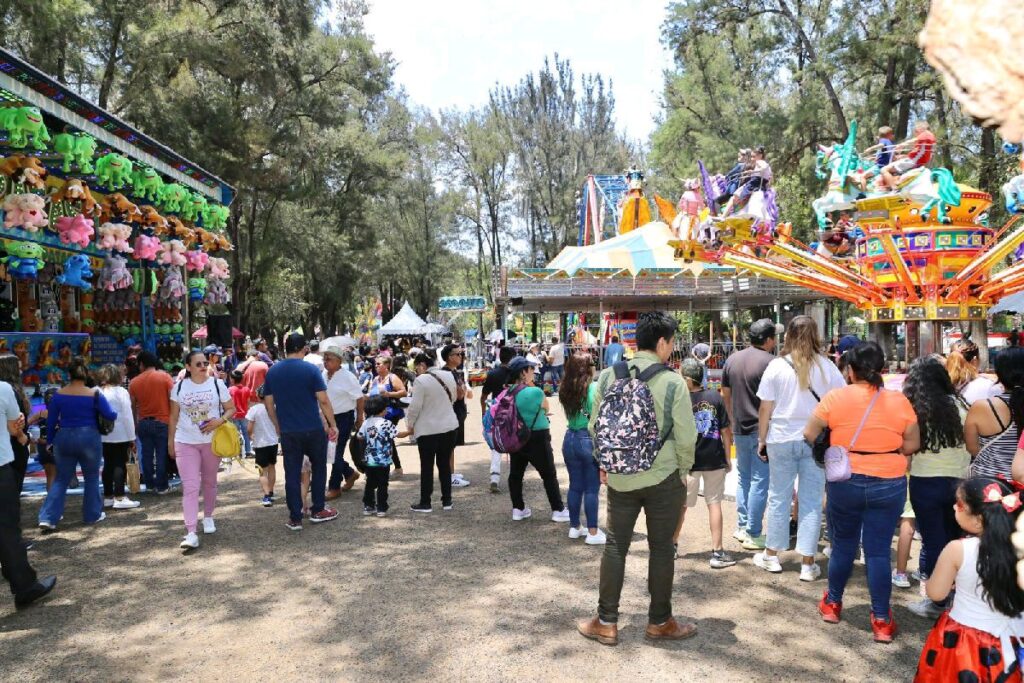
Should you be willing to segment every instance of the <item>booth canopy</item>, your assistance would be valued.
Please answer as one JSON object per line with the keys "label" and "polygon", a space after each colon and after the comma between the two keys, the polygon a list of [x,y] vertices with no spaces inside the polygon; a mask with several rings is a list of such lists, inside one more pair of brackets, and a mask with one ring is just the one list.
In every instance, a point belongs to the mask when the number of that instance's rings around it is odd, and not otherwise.
{"label": "booth canopy", "polygon": [[[192,338],[200,339],[204,339],[208,337],[207,327],[204,325],[199,328],[192,334]],[[245,337],[245,334],[237,328],[232,327],[232,337],[236,339]]]}
{"label": "booth canopy", "polygon": [[406,301],[403,306],[397,314],[387,323],[381,326],[377,331],[379,336],[398,335],[414,335],[423,334],[423,330],[427,323],[415,312]]}
{"label": "booth canopy", "polygon": [[[628,270],[633,277],[645,269],[679,269],[683,265],[674,256],[674,247],[668,243],[676,238],[671,228],[663,222],[655,221],[624,234],[584,247],[566,247],[548,264],[547,269],[564,271],[572,277],[578,269],[603,270],[607,269]],[[703,269],[703,264],[687,264],[691,268]]]}

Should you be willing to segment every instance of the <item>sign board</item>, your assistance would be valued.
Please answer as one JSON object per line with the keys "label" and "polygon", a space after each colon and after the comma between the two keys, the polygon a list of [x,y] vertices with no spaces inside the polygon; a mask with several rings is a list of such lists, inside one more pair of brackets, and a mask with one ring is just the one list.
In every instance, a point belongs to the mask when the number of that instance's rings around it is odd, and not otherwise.
{"label": "sign board", "polygon": [[93,365],[102,365],[111,364],[120,365],[125,363],[126,355],[126,349],[115,337],[107,335],[93,335],[92,340],[91,359]]}
{"label": "sign board", "polygon": [[483,312],[488,309],[486,297],[470,295],[466,296],[443,297],[438,300],[438,307],[441,312]]}

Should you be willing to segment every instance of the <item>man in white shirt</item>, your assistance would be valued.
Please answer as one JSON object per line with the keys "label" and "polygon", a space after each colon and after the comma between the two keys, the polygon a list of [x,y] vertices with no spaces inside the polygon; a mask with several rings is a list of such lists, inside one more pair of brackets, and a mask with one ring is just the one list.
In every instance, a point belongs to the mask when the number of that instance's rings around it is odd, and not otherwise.
{"label": "man in white shirt", "polygon": [[309,347],[309,353],[304,356],[303,360],[312,364],[322,370],[324,369],[324,358],[319,352],[319,342],[315,340],[310,342]]}
{"label": "man in white shirt", "polygon": [[[326,500],[338,499],[342,491],[350,490],[360,474],[345,461],[344,457],[348,442],[353,430],[357,431],[364,421],[364,397],[357,378],[343,366],[345,352],[339,346],[328,346],[323,352],[323,375],[338,431],[338,438],[333,465],[327,487]],[[310,359],[308,354],[304,360]]]}
{"label": "man in white shirt", "polygon": [[550,371],[552,380],[553,390],[556,394],[563,375],[564,369],[566,349],[565,344],[560,342],[556,337],[552,337],[551,341],[552,345],[549,350],[548,355],[551,370]]}

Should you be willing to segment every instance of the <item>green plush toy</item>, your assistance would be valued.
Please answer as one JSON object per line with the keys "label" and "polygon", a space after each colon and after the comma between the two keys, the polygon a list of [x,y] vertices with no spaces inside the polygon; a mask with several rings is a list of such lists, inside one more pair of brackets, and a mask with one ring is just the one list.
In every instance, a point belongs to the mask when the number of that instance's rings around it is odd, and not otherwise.
{"label": "green plush toy", "polygon": [[113,190],[122,188],[131,180],[133,165],[129,159],[117,153],[111,152],[97,159],[95,171],[97,179],[107,188]]}
{"label": "green plush toy", "polygon": [[20,149],[26,147],[30,136],[34,149],[42,151],[48,149],[46,144],[51,139],[40,110],[32,105],[27,107],[9,108],[3,109],[0,115],[0,122],[6,129],[8,133],[8,142],[11,147]]}
{"label": "green plush toy", "polygon": [[144,197],[151,201],[159,200],[160,192],[164,186],[164,182],[159,175],[153,168],[146,166],[139,166],[132,174],[133,193],[138,197]]}
{"label": "green plush toy", "polygon": [[76,163],[82,173],[92,173],[94,170],[92,162],[97,147],[95,139],[90,135],[83,133],[70,134],[65,132],[55,135],[53,141],[55,150],[63,156],[63,173],[70,173],[72,163]]}
{"label": "green plush toy", "polygon": [[230,212],[229,207],[212,204],[207,204],[202,210],[203,226],[206,230],[222,230],[227,227],[227,222]]}
{"label": "green plush toy", "polygon": [[206,199],[199,193],[194,192],[189,194],[181,209],[181,217],[186,220],[195,222],[200,216],[204,216],[208,205]]}
{"label": "green plush toy", "polygon": [[18,279],[35,279],[39,270],[43,268],[45,264],[43,259],[44,249],[38,244],[31,242],[24,242],[16,241],[8,244],[7,249],[7,255],[4,259],[10,275]]}
{"label": "green plush toy", "polygon": [[190,197],[190,193],[181,185],[176,183],[164,184],[160,192],[159,200],[162,208],[167,211],[177,213],[182,211],[186,203]]}

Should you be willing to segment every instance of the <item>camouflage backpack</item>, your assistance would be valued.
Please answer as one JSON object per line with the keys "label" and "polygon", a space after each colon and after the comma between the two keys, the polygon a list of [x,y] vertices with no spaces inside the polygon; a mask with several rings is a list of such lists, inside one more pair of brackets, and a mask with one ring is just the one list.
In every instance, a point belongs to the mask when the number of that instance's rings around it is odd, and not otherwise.
{"label": "camouflage backpack", "polygon": [[671,408],[674,403],[676,384],[669,385],[665,405],[665,427],[659,431],[655,410],[654,399],[647,383],[656,375],[670,369],[662,363],[656,363],[634,376],[626,362],[620,361],[613,365],[615,379],[604,393],[600,404],[595,430],[595,456],[601,469],[613,474],[633,474],[649,470],[662,446],[671,435],[673,424]]}

